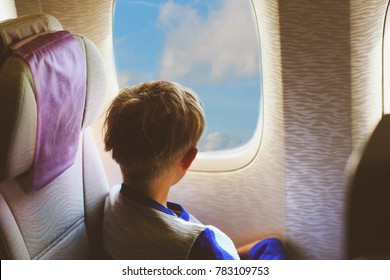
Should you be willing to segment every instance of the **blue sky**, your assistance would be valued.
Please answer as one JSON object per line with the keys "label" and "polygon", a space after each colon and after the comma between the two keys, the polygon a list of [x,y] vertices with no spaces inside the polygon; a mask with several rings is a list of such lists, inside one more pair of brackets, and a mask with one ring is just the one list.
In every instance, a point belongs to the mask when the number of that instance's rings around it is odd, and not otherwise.
{"label": "blue sky", "polygon": [[246,143],[252,136],[258,120],[260,93],[260,79],[258,42],[251,3],[247,0],[116,0],[114,22],[114,43],[119,83],[120,87],[131,86],[143,81],[165,79],[178,82],[194,90],[201,99],[205,109],[207,126],[200,145],[200,151],[218,150],[232,148]]}

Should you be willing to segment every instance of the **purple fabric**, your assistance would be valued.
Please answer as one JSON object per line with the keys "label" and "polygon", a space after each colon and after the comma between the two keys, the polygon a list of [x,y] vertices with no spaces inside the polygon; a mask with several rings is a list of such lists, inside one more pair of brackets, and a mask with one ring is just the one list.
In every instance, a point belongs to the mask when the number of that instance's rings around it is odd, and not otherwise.
{"label": "purple fabric", "polygon": [[37,135],[33,167],[33,187],[38,190],[50,183],[74,163],[77,151],[84,110],[86,91],[86,69],[85,60],[80,45],[69,31],[60,31],[42,36],[14,51],[14,53],[26,61],[30,67],[35,85],[35,94],[37,105],[38,118]]}

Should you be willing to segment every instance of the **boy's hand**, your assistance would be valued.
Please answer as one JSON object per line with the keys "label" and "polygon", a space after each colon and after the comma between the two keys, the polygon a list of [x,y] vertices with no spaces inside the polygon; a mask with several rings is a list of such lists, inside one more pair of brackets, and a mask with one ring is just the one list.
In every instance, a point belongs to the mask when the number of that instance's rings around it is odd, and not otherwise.
{"label": "boy's hand", "polygon": [[249,251],[258,243],[266,239],[271,238],[276,238],[280,240],[284,243],[283,240],[279,234],[267,234],[269,235],[264,235],[262,239],[257,240],[250,243],[237,248],[237,252],[240,257],[241,260],[245,260],[249,259]]}
{"label": "boy's hand", "polygon": [[255,241],[245,245],[238,248],[237,247],[237,252],[240,257],[241,260],[245,260],[249,259],[249,252],[253,246],[257,244],[257,243],[261,241],[262,240],[259,240]]}

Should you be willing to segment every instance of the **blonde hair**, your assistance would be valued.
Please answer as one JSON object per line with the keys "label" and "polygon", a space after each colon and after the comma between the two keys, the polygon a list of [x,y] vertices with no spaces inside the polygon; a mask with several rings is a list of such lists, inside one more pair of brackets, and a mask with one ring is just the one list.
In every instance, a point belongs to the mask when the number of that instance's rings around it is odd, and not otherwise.
{"label": "blonde hair", "polygon": [[112,103],[107,113],[105,123],[105,135],[104,139],[106,152],[112,150],[112,157],[120,165],[123,176],[133,184],[144,186],[152,182],[155,177],[165,170],[183,153],[192,147],[196,147],[204,130],[205,124],[203,108],[197,96],[190,90],[178,84],[166,81],[144,82],[134,87],[122,89]]}

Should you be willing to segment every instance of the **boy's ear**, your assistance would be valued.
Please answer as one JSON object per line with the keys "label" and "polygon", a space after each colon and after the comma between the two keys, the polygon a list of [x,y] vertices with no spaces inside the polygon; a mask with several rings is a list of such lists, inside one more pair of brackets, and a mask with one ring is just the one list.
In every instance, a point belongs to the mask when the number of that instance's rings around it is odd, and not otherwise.
{"label": "boy's ear", "polygon": [[190,167],[198,152],[198,150],[195,146],[194,148],[191,148],[183,157],[180,163],[180,164],[183,169],[183,170],[187,170]]}

